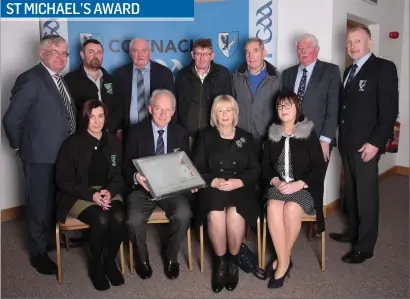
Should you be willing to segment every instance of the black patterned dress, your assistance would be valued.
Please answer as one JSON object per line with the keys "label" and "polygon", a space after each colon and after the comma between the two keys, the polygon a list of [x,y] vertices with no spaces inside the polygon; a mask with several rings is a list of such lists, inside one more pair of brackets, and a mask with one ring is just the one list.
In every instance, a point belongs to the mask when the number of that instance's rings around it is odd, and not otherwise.
{"label": "black patterned dress", "polygon": [[[277,188],[273,186],[267,191],[266,198],[269,200],[278,200],[288,202],[294,202],[300,205],[304,212],[309,215],[317,215],[314,207],[314,201],[310,193],[305,189],[301,189],[300,191],[290,194],[282,194]],[[293,175],[291,155],[289,144],[289,139],[293,137],[291,136],[284,135],[286,138],[282,151],[275,166],[275,170],[281,175],[280,180],[286,182],[290,182],[294,180]]]}

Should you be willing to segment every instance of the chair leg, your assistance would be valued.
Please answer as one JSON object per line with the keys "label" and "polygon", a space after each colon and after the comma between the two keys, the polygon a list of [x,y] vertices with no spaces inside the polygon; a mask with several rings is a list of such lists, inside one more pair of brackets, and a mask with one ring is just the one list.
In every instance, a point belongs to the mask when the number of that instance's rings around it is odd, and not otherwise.
{"label": "chair leg", "polygon": [[325,270],[325,232],[324,230],[321,234],[321,269],[323,273]]}
{"label": "chair leg", "polygon": [[134,262],[133,249],[133,245],[131,240],[129,240],[129,260],[130,270],[131,274],[134,274]]}
{"label": "chair leg", "polygon": [[58,283],[62,284],[62,268],[61,257],[60,238],[60,232],[59,225],[57,222],[56,227],[56,244],[57,262],[57,275]]}
{"label": "chair leg", "polygon": [[193,270],[192,259],[191,242],[191,232],[190,228],[188,228],[187,233],[187,238],[188,254],[188,262],[189,270],[191,271]]}
{"label": "chair leg", "polygon": [[203,231],[203,225],[201,225],[200,228],[200,272],[204,272],[204,248]]}
{"label": "chair leg", "polygon": [[66,230],[64,232],[66,245],[66,249],[69,253],[70,249],[69,236],[69,232]]}
{"label": "chair leg", "polygon": [[266,244],[266,236],[267,230],[266,219],[266,215],[264,216],[263,225],[262,246],[261,263],[261,268],[263,269],[265,268],[265,264]]}
{"label": "chair leg", "polygon": [[261,269],[261,240],[260,223],[260,217],[258,217],[257,222],[257,239],[258,255],[258,265]]}
{"label": "chair leg", "polygon": [[123,242],[121,242],[120,249],[120,256],[121,272],[123,274],[125,274],[124,256]]}
{"label": "chair leg", "polygon": [[313,227],[311,222],[309,222],[308,225],[308,242],[311,242],[312,241],[313,231]]}

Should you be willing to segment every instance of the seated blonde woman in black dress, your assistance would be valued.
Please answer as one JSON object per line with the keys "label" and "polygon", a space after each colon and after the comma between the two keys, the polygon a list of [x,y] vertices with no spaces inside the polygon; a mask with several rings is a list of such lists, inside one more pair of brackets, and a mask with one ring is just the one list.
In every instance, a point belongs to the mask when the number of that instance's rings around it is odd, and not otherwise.
{"label": "seated blonde woman in black dress", "polygon": [[107,112],[105,105],[98,100],[90,100],[85,103],[82,112],[82,128],[64,142],[58,157],[56,165],[56,176],[58,192],[58,202],[57,217],[59,221],[65,222],[67,214],[82,221],[90,226],[90,248],[91,258],[89,268],[89,275],[95,288],[99,290],[105,290],[110,288],[110,283],[115,286],[123,284],[124,279],[116,264],[115,259],[125,232],[125,224],[124,209],[121,194],[124,185],[121,173],[121,158],[122,152],[120,142],[114,137],[109,135],[104,128]]}
{"label": "seated blonde woman in black dress", "polygon": [[224,95],[216,97],[211,109],[211,127],[206,128],[200,132],[194,148],[193,161],[199,171],[203,176],[208,185],[206,189],[201,189],[198,194],[198,208],[196,218],[196,224],[200,226],[207,217],[207,230],[215,254],[212,281],[212,290],[219,293],[224,287],[228,290],[234,290],[238,283],[238,268],[236,261],[245,232],[245,221],[250,224],[256,223],[260,210],[259,206],[255,198],[255,185],[260,175],[260,167],[254,152],[253,138],[251,134],[237,127],[239,110],[237,103],[233,97]]}
{"label": "seated blonde woman in black dress", "polygon": [[319,233],[324,231],[323,204],[323,187],[325,172],[325,164],[319,140],[313,129],[314,124],[302,115],[300,103],[296,94],[292,92],[279,94],[276,103],[276,112],[275,123],[270,127],[268,140],[265,144],[264,155],[262,165],[263,177],[270,182],[271,186],[267,193],[267,220],[270,233],[278,259],[268,266],[267,272],[274,273],[268,285],[269,288],[278,288],[282,286],[293,265],[291,258],[291,250],[301,229],[301,219],[304,213],[317,216]]}

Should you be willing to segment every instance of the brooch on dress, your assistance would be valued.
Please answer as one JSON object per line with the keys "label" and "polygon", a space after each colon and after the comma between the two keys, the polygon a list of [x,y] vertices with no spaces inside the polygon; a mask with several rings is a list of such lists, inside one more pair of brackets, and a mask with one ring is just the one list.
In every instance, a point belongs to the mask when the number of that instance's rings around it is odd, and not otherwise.
{"label": "brooch on dress", "polygon": [[243,137],[240,138],[240,139],[236,141],[236,144],[238,148],[241,148],[244,142],[245,143],[246,143],[246,139]]}

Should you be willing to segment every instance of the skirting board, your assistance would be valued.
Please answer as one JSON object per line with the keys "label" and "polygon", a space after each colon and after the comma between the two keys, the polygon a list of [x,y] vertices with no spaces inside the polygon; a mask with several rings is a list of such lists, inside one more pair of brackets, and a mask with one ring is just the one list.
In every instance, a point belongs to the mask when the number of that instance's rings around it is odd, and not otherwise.
{"label": "skirting board", "polygon": [[[13,220],[20,220],[24,218],[24,205],[7,209],[1,210],[1,222]],[[401,175],[409,176],[409,167],[398,166],[394,166],[388,170],[383,173],[379,175],[379,183],[386,179],[396,174]],[[327,216],[329,215],[339,208],[339,201],[341,200],[337,199],[325,206]]]}

